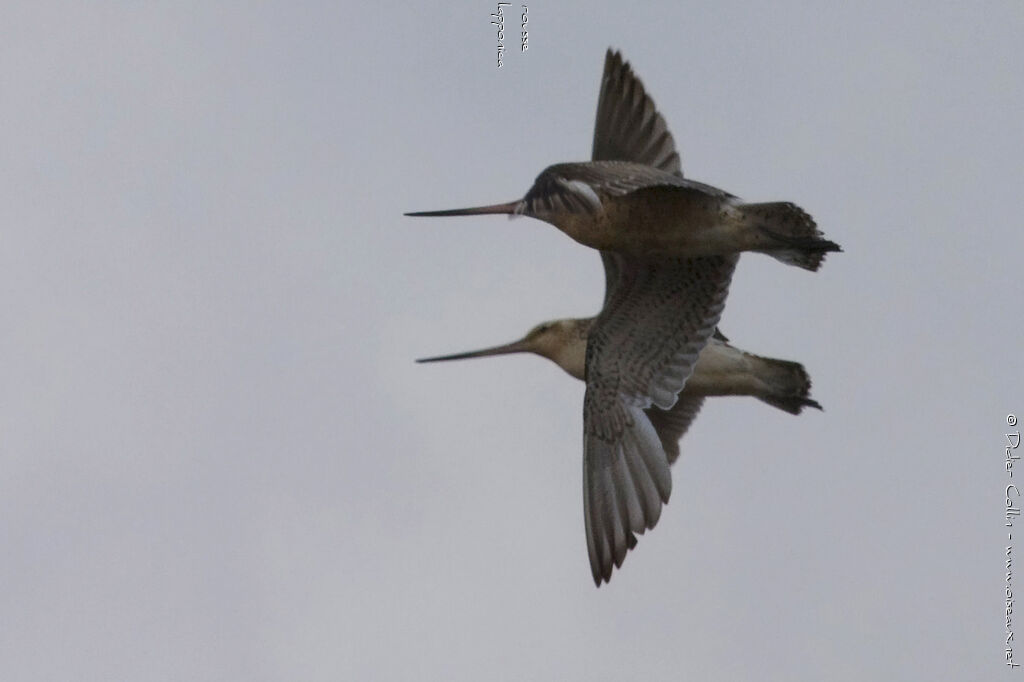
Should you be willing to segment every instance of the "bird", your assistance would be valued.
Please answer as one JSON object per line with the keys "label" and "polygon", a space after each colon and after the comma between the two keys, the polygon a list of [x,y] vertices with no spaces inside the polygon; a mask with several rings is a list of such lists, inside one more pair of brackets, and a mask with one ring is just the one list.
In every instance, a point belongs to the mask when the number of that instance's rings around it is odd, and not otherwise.
{"label": "bird", "polygon": [[746,251],[764,252],[782,262],[812,271],[818,270],[826,253],[841,250],[838,244],[824,238],[812,217],[792,202],[745,203],[732,194],[712,186],[684,178],[670,132],[640,83],[618,53],[608,50],[600,98],[592,161],[553,164],[542,171],[521,200],[470,208],[409,212],[406,216],[435,217],[501,214],[532,217],[551,224],[576,241],[591,248],[642,258],[681,258],[735,254]]}
{"label": "bird", "polygon": [[494,213],[530,215],[554,224],[576,240],[599,250],[605,274],[605,295],[601,310],[588,327],[582,374],[586,385],[583,404],[583,493],[585,534],[592,577],[598,587],[607,582],[637,543],[636,535],[655,527],[671,493],[670,451],[661,438],[671,430],[647,415],[671,412],[692,373],[702,350],[716,332],[740,252],[754,246],[784,262],[817,271],[826,252],[840,250],[837,244],[823,239],[812,219],[792,204],[743,204],[723,191],[683,179],[680,159],[667,124],[627,62],[616,51],[608,50],[600,87],[591,162],[549,166],[522,200],[485,207],[407,215],[472,215]]}
{"label": "bird", "polygon": [[[724,335],[718,329],[700,352],[692,374],[670,410],[650,407],[644,412],[656,430],[671,466],[679,457],[679,442],[697,415],[707,397],[732,396],[750,396],[790,414],[799,415],[806,406],[822,410],[821,404],[810,398],[811,379],[801,363],[756,355],[732,346]],[[575,379],[585,380],[585,362],[587,339],[595,317],[552,320],[538,324],[518,341],[474,351],[417,359],[417,363],[429,363],[521,353],[532,353],[550,360]]]}

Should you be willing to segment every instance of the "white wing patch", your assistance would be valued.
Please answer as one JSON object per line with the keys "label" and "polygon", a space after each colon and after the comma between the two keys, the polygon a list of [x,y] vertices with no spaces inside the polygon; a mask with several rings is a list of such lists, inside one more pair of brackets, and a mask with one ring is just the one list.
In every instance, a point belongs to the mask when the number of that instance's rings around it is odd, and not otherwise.
{"label": "white wing patch", "polygon": [[562,178],[558,178],[557,182],[569,192],[582,201],[591,212],[598,213],[602,211],[602,202],[594,190],[585,182],[578,180],[569,180]]}

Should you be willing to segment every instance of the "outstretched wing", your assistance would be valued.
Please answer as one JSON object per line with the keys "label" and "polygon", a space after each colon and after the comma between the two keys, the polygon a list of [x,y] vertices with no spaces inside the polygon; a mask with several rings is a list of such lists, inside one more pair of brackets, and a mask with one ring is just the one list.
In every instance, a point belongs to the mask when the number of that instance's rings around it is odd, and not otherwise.
{"label": "outstretched wing", "polygon": [[670,411],[693,369],[700,351],[714,332],[722,311],[737,256],[726,256],[686,259],[640,260],[609,252],[601,254],[606,264],[606,303],[591,329],[587,343],[584,415],[584,514],[592,572],[596,584],[609,580],[613,566],[620,566],[627,552],[636,542],[634,535],[654,526],[671,491],[668,454],[644,409],[655,407]]}
{"label": "outstretched wing", "polygon": [[[671,477],[667,458],[656,431],[641,409],[621,401],[599,406],[588,388],[584,403],[584,515],[589,558],[595,584],[610,580],[613,566],[620,567],[628,550],[636,545],[635,534],[654,527],[660,516],[662,506],[669,498],[671,491]],[[609,438],[591,427],[595,418],[608,420],[618,425],[618,432]]]}
{"label": "outstretched wing", "polygon": [[601,252],[606,268],[606,301],[589,333],[586,360],[587,391],[600,389],[605,396],[619,396],[644,409],[652,405],[670,410],[690,374],[700,352],[713,333],[723,309],[738,255],[677,259],[638,259],[611,252]]}
{"label": "outstretched wing", "polygon": [[608,49],[600,87],[592,154],[592,160],[630,161],[647,165],[682,176],[680,159],[665,121],[646,92],[643,85],[617,51]]}
{"label": "outstretched wing", "polygon": [[[674,405],[722,311],[737,256],[640,262],[611,252],[601,252],[607,280],[604,306],[589,334],[586,361],[587,389],[584,406],[584,512],[589,556],[595,584],[610,580],[613,565],[620,566],[627,552],[637,543],[634,535],[654,526],[671,491],[669,464],[679,456],[678,441],[700,409],[703,399],[684,397]],[[525,207],[548,208],[548,204],[580,210],[599,210],[601,193],[619,195],[656,185],[718,198],[732,196],[710,186],[683,180],[680,159],[668,127],[641,83],[618,52],[608,51],[601,83],[591,160],[620,163],[558,165],[543,172],[526,198]]]}

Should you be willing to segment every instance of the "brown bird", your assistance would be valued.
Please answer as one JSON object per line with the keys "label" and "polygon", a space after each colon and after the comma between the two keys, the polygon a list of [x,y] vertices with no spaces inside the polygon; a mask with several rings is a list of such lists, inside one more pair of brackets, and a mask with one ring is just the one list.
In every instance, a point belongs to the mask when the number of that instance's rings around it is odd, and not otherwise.
{"label": "brown bird", "polygon": [[763,252],[783,262],[813,271],[819,268],[827,252],[841,250],[837,243],[824,239],[811,216],[790,202],[745,203],[724,190],[683,178],[672,137],[639,80],[617,53],[608,52],[600,97],[592,161],[554,164],[543,170],[523,199],[481,207],[405,213],[409,216],[434,217],[494,214],[523,215],[549,222],[578,242],[596,249],[641,258],[680,258],[735,254],[745,251]]}

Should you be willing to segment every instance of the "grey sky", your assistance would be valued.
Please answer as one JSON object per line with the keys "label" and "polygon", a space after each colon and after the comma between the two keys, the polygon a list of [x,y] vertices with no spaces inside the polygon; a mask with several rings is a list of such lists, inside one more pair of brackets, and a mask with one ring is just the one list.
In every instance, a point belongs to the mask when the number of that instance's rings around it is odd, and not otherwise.
{"label": "grey sky", "polygon": [[[673,679],[702,680],[994,679],[1003,674],[1003,437],[1006,413],[1024,414],[1021,302],[1024,70],[1024,4],[863,3],[827,8],[794,3],[616,4],[531,2],[529,52],[518,52],[518,4],[506,9],[507,49],[499,71],[491,4],[365,6],[199,3],[143,8],[133,4],[17,3],[0,20],[0,311],[7,331],[0,335],[0,669],[3,680]],[[791,417],[750,399],[710,400],[684,442],[670,504],[609,585],[595,590],[588,572],[581,503],[581,386],[541,359],[522,357],[418,367],[413,358],[509,341],[543,319],[596,313],[604,291],[598,256],[540,221],[493,218],[413,220],[402,212],[506,201],[521,196],[543,166],[588,157],[604,51],[619,47],[650,91],[674,133],[686,174],[749,199],[797,201],[844,250],[814,275],[750,254],[739,265],[721,327],[740,348],[805,363],[825,412]]]}

